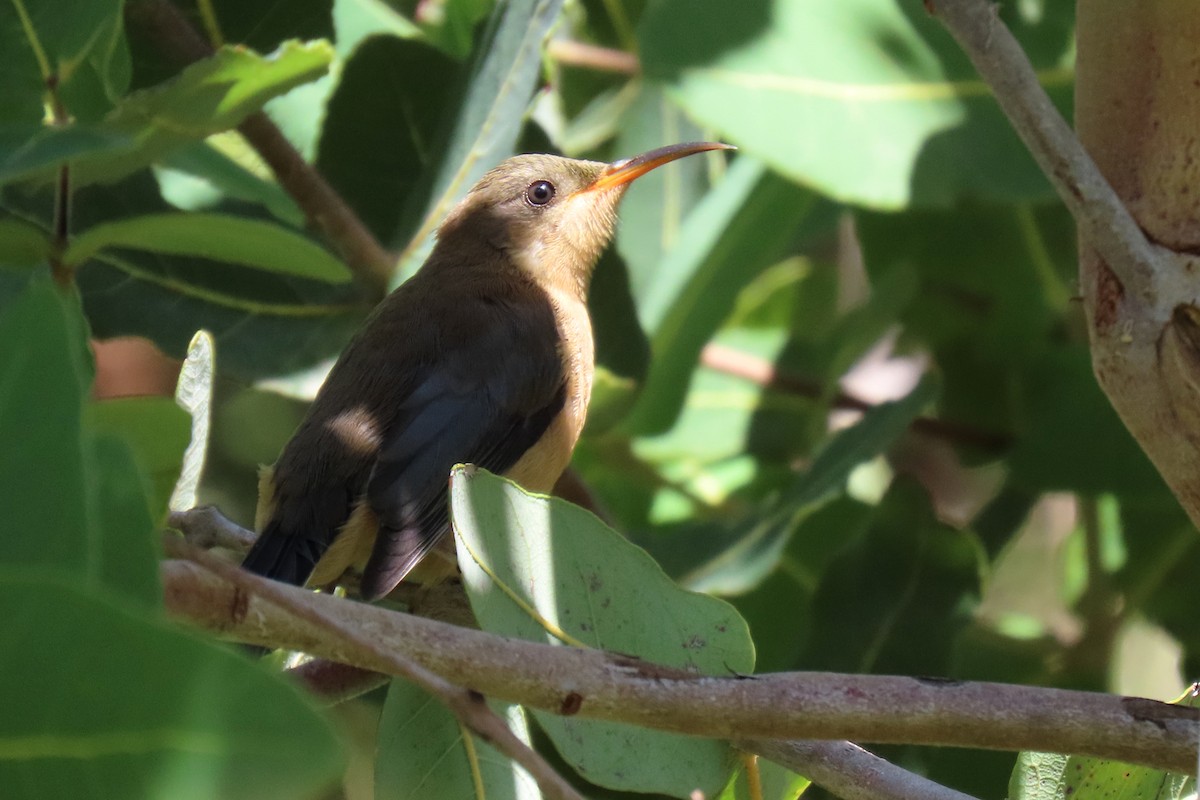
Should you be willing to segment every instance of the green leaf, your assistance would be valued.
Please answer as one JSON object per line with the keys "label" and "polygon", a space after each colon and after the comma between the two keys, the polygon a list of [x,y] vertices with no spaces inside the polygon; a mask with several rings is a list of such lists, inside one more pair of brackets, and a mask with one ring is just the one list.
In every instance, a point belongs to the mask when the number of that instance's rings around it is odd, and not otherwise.
{"label": "green leaf", "polygon": [[832,438],[816,457],[807,471],[779,494],[772,506],[747,518],[734,529],[727,546],[680,578],[682,584],[694,590],[726,594],[739,594],[756,586],[776,568],[792,534],[803,520],[842,491],[850,474],[856,467],[880,454],[905,432],[911,423],[936,395],[936,382],[927,379],[902,400],[880,404],[865,414],[861,421]]}
{"label": "green leaf", "polygon": [[0,451],[0,505],[4,510],[6,529],[15,533],[0,537],[0,564],[54,567],[82,576],[93,574],[100,531],[88,517],[82,421],[83,398],[93,376],[84,336],[84,324],[75,296],[64,296],[45,278],[33,281],[23,294],[0,313]]}
{"label": "green leaf", "polygon": [[0,127],[0,184],[8,183],[38,175],[45,176],[51,171],[65,164],[87,158],[115,157],[126,154],[135,146],[133,137],[121,132],[106,130],[94,125],[77,125],[49,128],[38,125],[22,125]]}
{"label": "green leaf", "polygon": [[[666,256],[682,241],[684,220],[707,190],[709,165],[707,155],[683,159],[652,171],[633,182],[621,203],[616,247],[639,285],[652,278],[664,264]],[[703,140],[704,134],[667,100],[660,85],[638,81],[639,92],[619,119],[614,149],[622,157],[630,157],[669,143]]]}
{"label": "green leaf", "polygon": [[147,511],[159,519],[166,513],[170,496],[179,476],[185,450],[188,445],[190,428],[188,416],[171,398],[157,397],[125,397],[92,403],[86,409],[86,424],[90,430],[115,436],[131,447],[137,463],[150,482],[151,493],[148,499]]}
{"label": "green leaf", "polygon": [[75,295],[61,293],[45,278],[38,278],[0,316],[0,446],[6,457],[0,460],[0,504],[5,510],[5,526],[13,534],[0,537],[0,565],[55,572],[82,586],[106,588],[146,607],[157,607],[161,601],[157,572],[157,558],[144,482],[124,444],[83,425],[83,402],[92,380],[92,364],[86,341],[86,327]]}
{"label": "green leaf", "polygon": [[235,654],[200,641],[175,628],[136,617],[99,595],[85,592],[72,582],[16,577],[11,569],[0,573],[0,632],[6,644],[5,680],[0,693],[0,785],[22,788],[20,795],[31,800],[78,796],[122,798],[154,797],[186,800],[319,797],[339,774],[345,757],[335,732],[296,688]]}
{"label": "green leaf", "polygon": [[431,251],[436,228],[448,213],[480,177],[512,153],[533,95],[540,69],[542,42],[558,18],[564,0],[538,0],[529,2],[497,4],[464,86],[453,98],[453,122],[447,125],[435,158],[428,163],[433,182],[420,194],[420,206],[401,216],[396,244],[402,245],[398,282],[413,275]]}
{"label": "green leaf", "polygon": [[[72,161],[72,181],[75,186],[115,181],[150,164],[175,149],[237,126],[250,114],[261,109],[267,101],[324,74],[334,54],[328,43],[287,42],[271,55],[263,56],[242,48],[222,47],[212,56],[195,63],[167,83],[127,95],[95,129],[102,134],[130,139],[135,145],[123,151],[75,155],[61,154],[57,160],[43,161],[42,177],[50,174],[45,170]],[[69,133],[69,127],[47,135],[50,140]]]}
{"label": "green leaf", "polygon": [[[96,532],[92,537],[89,570],[104,587],[118,591],[123,599],[135,602],[144,610],[157,610],[162,605],[162,591],[158,568],[161,556],[147,498],[147,482],[126,442],[121,438],[100,433],[85,439],[88,517]],[[48,539],[62,534],[43,530],[43,536]],[[154,510],[161,515],[164,505]]]}
{"label": "green leaf", "polygon": [[436,155],[441,125],[455,97],[446,88],[458,84],[466,71],[459,63],[424,42],[387,36],[374,36],[364,41],[347,61],[330,101],[319,145],[318,168],[382,241],[392,240],[404,208],[427,199],[418,189]]}
{"label": "green leaf", "polygon": [[[651,661],[713,675],[750,672],[753,668],[753,647],[745,624],[728,603],[679,589],[646,554],[584,510],[560,500],[531,495],[506,480],[466,467],[456,467],[451,476],[452,518],[466,587],[477,619],[485,630],[535,641],[591,647],[638,655]],[[592,783],[612,788],[651,791],[686,797],[694,790],[716,795],[728,780],[733,754],[726,743],[536,712],[536,718],[565,759]]]}
{"label": "green leaf", "polygon": [[5,69],[0,70],[0,96],[5,100],[0,106],[0,122],[40,122],[44,115],[44,97],[49,76],[54,75],[59,97],[72,118],[88,120],[95,119],[111,106],[112,101],[124,93],[129,82],[129,58],[124,37],[121,0],[97,0],[83,4],[67,0],[14,0],[0,7],[0,52],[6,55]]}
{"label": "green leaf", "polygon": [[814,206],[814,196],[775,175],[750,158],[740,157],[735,161],[722,181],[700,202],[684,222],[676,245],[657,267],[645,273],[632,273],[631,280],[641,321],[650,336],[654,356],[640,401],[626,425],[631,432],[642,434],[665,431],[673,423],[682,405],[690,377],[702,348],[733,309],[738,290],[782,256],[788,244],[797,237],[797,222]]}
{"label": "green leaf", "polygon": [[[210,331],[221,354],[223,371],[244,380],[289,374],[335,356],[362,322],[367,310],[354,283],[332,284],[263,270],[214,268],[212,262],[200,258],[127,249],[100,253],[75,275],[88,318],[97,339],[136,334],[153,340],[167,355],[182,359],[195,332],[202,328]],[[82,230],[137,215],[158,215],[169,211],[151,174],[144,170],[115,185],[89,185],[75,192],[72,214],[75,226]],[[49,228],[54,206],[53,193],[43,188],[9,185],[2,194],[6,209]]]}
{"label": "green leaf", "polygon": [[1026,362],[1021,372],[1019,388],[1015,393],[1018,418],[1023,421],[1023,430],[1010,456],[1011,476],[1017,485],[1040,491],[1068,490],[1093,494],[1112,491],[1128,495],[1143,494],[1167,498],[1167,491],[1160,475],[1122,423],[1096,382],[1087,348],[1079,345],[1054,349]]}
{"label": "green leaf", "polygon": [[[1005,200],[1050,197],[1050,187],[957,44],[919,3],[897,3],[892,0],[855,0],[826,4],[811,0],[757,0],[748,4],[715,0],[666,0],[649,5],[639,36],[641,61],[648,77],[666,80],[689,115],[785,174],[839,200],[882,208],[951,204],[960,195]],[[1009,4],[998,11],[1025,46],[1044,86],[1069,120],[1073,75],[1066,63],[1073,45],[1071,4],[1036,4],[1037,12],[1029,13],[1023,4]]]}
{"label": "green leaf", "polygon": [[302,228],[305,223],[304,215],[295,202],[273,179],[256,174],[206,141],[184,147],[166,156],[155,171],[164,198],[174,206],[184,211],[201,211],[217,206],[226,198],[260,204],[277,218],[296,228]]}
{"label": "green leaf", "polygon": [[1068,756],[1061,754],[1026,751],[1020,753],[1009,781],[1009,800],[1065,800],[1065,772]]}
{"label": "green leaf", "polygon": [[352,275],[342,262],[312,241],[276,224],[226,215],[207,213],[175,213],[133,217],[92,227],[77,236],[62,258],[67,264],[82,265],[103,249],[124,248],[160,253],[197,257],[258,268],[278,273],[338,283],[348,282]]}
{"label": "green leaf", "polygon": [[797,800],[810,785],[809,780],[773,762],[761,758],[756,761],[761,787],[761,795],[752,795],[749,787],[745,769],[740,770],[734,778],[716,800],[740,800],[744,798],[759,797],[763,800]]}
{"label": "green leaf", "polygon": [[38,227],[15,218],[2,218],[0,222],[0,266],[32,267],[45,262],[51,250],[51,246],[48,235]]}
{"label": "green leaf", "polygon": [[334,3],[333,14],[337,34],[336,45],[339,56],[347,57],[368,37],[380,34],[403,38],[414,38],[422,36],[420,28],[385,0],[338,0]]}
{"label": "green leaf", "polygon": [[875,517],[863,536],[854,541],[825,569],[813,602],[813,633],[803,665],[805,669],[914,675],[945,675],[951,672],[954,635],[968,623],[980,590],[980,548],[971,532],[956,530],[937,521],[927,492],[909,478],[897,479],[875,511]]}
{"label": "green leaf", "polygon": [[198,490],[206,459],[211,421],[215,367],[215,347],[212,337],[207,331],[201,330],[196,333],[188,347],[187,355],[180,372],[175,395],[175,403],[191,417],[190,434],[178,473],[178,479],[169,498],[170,511],[186,511],[196,507]]}
{"label": "green leaf", "polygon": [[610,248],[602,256],[594,272],[588,298],[588,308],[595,339],[595,357],[597,368],[587,420],[589,436],[607,430],[619,422],[632,407],[649,365],[650,353],[649,342],[637,319],[635,302],[630,289],[628,272],[622,259]]}
{"label": "green leaf", "polygon": [[[460,798],[477,797],[471,762],[478,771],[487,800],[521,800],[540,796],[536,782],[527,772],[482,740],[467,732],[447,708],[419,687],[400,679],[391,681],[380,719],[375,765],[375,795],[390,800],[423,800],[427,798]],[[527,745],[530,741],[527,723],[520,707],[491,702],[490,706]]]}
{"label": "green leaf", "polygon": [[1182,775],[1129,764],[1086,757],[1046,753],[1022,752],[1010,779],[1010,799],[1015,800],[1134,800],[1187,800],[1196,796],[1196,780],[1194,775]]}

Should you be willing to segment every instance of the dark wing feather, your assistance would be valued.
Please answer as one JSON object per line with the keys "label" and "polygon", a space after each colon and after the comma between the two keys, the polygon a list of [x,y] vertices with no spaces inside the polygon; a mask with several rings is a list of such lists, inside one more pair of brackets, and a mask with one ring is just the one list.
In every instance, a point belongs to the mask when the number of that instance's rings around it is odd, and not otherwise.
{"label": "dark wing feather", "polygon": [[454,341],[445,341],[438,362],[422,370],[420,382],[402,403],[377,458],[367,486],[367,500],[380,522],[380,531],[360,586],[364,598],[386,595],[432,548],[448,528],[447,483],[450,470],[456,463],[472,463],[499,474],[509,469],[538,441],[565,404],[565,383],[554,313],[540,292],[515,307],[482,302],[471,316],[480,327]]}
{"label": "dark wing feather", "polygon": [[[447,525],[446,489],[450,469],[458,462],[474,463],[496,472],[506,472],[541,436],[564,404],[565,386],[557,323],[548,297],[524,275],[496,264],[494,269],[426,268],[386,299],[335,365],[302,425],[282,453],[273,471],[274,511],[243,565],[253,572],[299,585],[305,582],[363,495],[380,520],[380,531],[362,583],[363,596],[372,599],[388,592],[435,544]],[[348,412],[363,421],[364,436],[346,438],[342,425]]]}

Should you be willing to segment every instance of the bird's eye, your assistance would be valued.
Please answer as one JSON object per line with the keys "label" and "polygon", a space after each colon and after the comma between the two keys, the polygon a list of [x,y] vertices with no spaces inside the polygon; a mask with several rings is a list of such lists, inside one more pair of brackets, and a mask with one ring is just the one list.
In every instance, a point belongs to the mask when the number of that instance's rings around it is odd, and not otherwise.
{"label": "bird's eye", "polygon": [[549,203],[553,199],[556,190],[553,184],[548,181],[543,180],[539,180],[530,184],[525,191],[525,199],[530,205],[537,206],[543,206]]}

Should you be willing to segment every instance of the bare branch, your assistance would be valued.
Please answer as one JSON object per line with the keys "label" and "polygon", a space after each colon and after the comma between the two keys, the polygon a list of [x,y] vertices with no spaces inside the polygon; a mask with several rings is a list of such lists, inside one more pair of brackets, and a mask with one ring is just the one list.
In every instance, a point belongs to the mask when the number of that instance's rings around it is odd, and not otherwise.
{"label": "bare branch", "polygon": [[244,553],[250,549],[257,537],[253,532],[243,528],[227,518],[214,506],[201,506],[182,512],[171,512],[168,518],[168,524],[183,533],[186,541],[194,546],[204,549],[218,547]]}
{"label": "bare branch", "polygon": [[[331,647],[366,656],[383,668],[379,671],[403,678],[419,686],[439,700],[469,729],[524,768],[535,780],[544,795],[555,800],[584,800],[581,796],[535,751],[517,737],[502,719],[487,706],[484,696],[476,690],[460,687],[422,665],[399,649],[387,648],[351,620],[328,612],[338,607],[310,602],[313,597],[336,599],[262,578],[178,539],[168,539],[168,549],[222,580],[230,591],[229,602],[239,606],[257,605],[283,612],[303,624]],[[365,608],[365,604],[353,603]]]}
{"label": "bare branch", "polygon": [[976,800],[970,796],[944,786],[895,765],[849,742],[839,741],[793,741],[750,740],[736,742],[739,747],[782,765],[809,778],[844,800]]}
{"label": "bare branch", "polygon": [[1139,226],[1043,90],[1021,46],[998,17],[995,4],[986,0],[926,0],[926,7],[941,19],[992,89],[1002,109],[1074,217],[1084,240],[1100,253],[1127,291],[1152,308],[1158,304],[1158,276],[1167,270],[1160,266],[1166,255],[1148,241]]}
{"label": "bare branch", "polygon": [[[848,739],[856,741],[1078,753],[1182,772],[1192,769],[1200,726],[1200,710],[1113,695],[991,683],[823,673],[783,673],[751,677],[710,678],[606,652],[521,642],[279,584],[271,585],[270,598],[286,598],[288,611],[238,587],[187,563],[165,562],[162,568],[167,608],[174,616],[239,641],[299,650],[376,671],[398,674],[395,654],[493,697],[549,711],[724,739]],[[320,626],[289,609],[315,609],[325,623]],[[329,625],[337,626],[338,637],[329,636]]]}
{"label": "bare branch", "polygon": [[[238,128],[254,149],[271,168],[280,184],[302,209],[310,226],[323,233],[337,249],[360,284],[370,293],[373,303],[385,295],[397,259],[387,252],[342,198],[300,154],[266,115],[260,112],[250,115]],[[182,67],[212,55],[213,49],[188,20],[169,0],[134,0],[125,5],[125,21],[140,30],[153,41],[164,56]]]}

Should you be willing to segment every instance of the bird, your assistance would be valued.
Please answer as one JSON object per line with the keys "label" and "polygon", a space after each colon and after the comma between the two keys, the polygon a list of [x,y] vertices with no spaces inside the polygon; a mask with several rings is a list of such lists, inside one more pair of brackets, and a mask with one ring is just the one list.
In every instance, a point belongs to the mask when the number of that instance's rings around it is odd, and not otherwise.
{"label": "bird", "polygon": [[586,298],[593,269],[615,231],[618,203],[632,180],[664,164],[700,152],[735,148],[714,141],[674,144],[608,164],[539,153],[514,156],[484,175],[439,225],[435,246],[419,270],[378,304],[336,361],[306,415],[273,466],[261,469],[255,527],[260,533],[243,561],[244,570],[287,583],[323,587],[335,584],[348,571],[360,573],[358,595],[367,602],[385,596],[435,550],[443,563],[421,569],[433,580],[454,572],[447,492],[449,475],[455,464],[468,463],[508,477],[529,491],[549,493],[567,466],[585,421],[594,369],[594,344]]}

